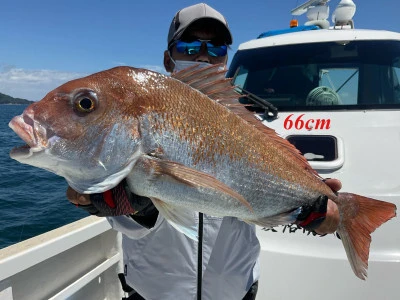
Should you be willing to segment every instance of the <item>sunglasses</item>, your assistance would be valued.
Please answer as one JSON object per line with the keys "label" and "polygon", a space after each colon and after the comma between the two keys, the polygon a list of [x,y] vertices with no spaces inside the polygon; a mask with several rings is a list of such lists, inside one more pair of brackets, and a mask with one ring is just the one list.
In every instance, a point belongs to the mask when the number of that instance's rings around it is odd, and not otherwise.
{"label": "sunglasses", "polygon": [[225,45],[217,46],[211,43],[210,40],[202,40],[198,39],[191,42],[186,42],[179,40],[175,41],[176,48],[179,53],[182,53],[190,55],[198,54],[200,51],[201,47],[203,43],[206,43],[208,55],[212,56],[213,57],[218,57],[225,56],[227,53],[227,45]]}

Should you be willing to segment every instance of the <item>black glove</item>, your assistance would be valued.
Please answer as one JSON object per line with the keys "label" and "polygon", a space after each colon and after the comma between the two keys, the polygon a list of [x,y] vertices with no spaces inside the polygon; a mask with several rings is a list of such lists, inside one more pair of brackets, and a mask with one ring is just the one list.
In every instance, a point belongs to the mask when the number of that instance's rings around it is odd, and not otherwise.
{"label": "black glove", "polygon": [[328,197],[324,195],[318,198],[312,205],[306,205],[302,206],[302,212],[298,215],[297,219],[296,224],[302,227],[307,230],[312,231],[319,227],[326,217],[327,209]]}
{"label": "black glove", "polygon": [[101,217],[107,216],[130,215],[136,215],[140,216],[147,215],[150,211],[151,213],[154,206],[149,198],[133,194],[129,189],[126,180],[124,180],[112,189],[103,193],[93,194],[90,195],[91,204],[87,205],[79,205],[79,207],[89,212],[91,215],[95,215]]}

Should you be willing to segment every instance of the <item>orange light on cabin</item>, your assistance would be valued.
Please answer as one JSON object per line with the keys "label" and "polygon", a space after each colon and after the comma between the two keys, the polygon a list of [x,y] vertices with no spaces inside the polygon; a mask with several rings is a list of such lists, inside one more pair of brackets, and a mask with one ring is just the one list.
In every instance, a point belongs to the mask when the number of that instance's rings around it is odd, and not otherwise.
{"label": "orange light on cabin", "polygon": [[297,27],[298,27],[298,20],[292,19],[290,22],[290,28]]}

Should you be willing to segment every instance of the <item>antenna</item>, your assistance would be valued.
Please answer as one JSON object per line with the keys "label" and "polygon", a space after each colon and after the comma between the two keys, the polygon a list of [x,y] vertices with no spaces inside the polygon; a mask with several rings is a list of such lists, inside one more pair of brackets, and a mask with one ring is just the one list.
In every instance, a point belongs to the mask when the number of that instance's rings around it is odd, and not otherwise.
{"label": "antenna", "polygon": [[292,15],[301,15],[307,12],[307,11],[309,7],[314,6],[325,5],[330,0],[310,0],[306,2],[293,9],[291,12]]}
{"label": "antenna", "polygon": [[309,21],[304,24],[306,25],[316,25],[324,29],[328,29],[330,24],[328,20],[329,14],[329,8],[327,4],[328,0],[309,0],[292,10],[291,13],[293,15],[301,15],[307,12],[307,17]]}

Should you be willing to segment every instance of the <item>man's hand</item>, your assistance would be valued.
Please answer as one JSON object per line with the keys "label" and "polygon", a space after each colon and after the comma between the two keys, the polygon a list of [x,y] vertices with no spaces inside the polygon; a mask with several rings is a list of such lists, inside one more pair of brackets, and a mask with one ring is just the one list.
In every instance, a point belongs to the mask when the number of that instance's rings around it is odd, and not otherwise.
{"label": "man's hand", "polygon": [[112,189],[104,192],[105,193],[91,194],[81,194],[77,192],[70,187],[68,187],[66,195],[68,200],[72,203],[94,215],[102,217],[105,216],[115,216],[132,214],[136,213],[134,200],[136,200],[132,193],[131,194],[125,181],[124,181]]}
{"label": "man's hand", "polygon": [[72,203],[78,206],[81,205],[90,205],[91,203],[89,194],[80,194],[76,191],[72,189],[72,188],[68,186],[68,188],[66,194],[67,199]]}
{"label": "man's hand", "polygon": [[[322,235],[335,232],[339,224],[340,218],[339,212],[336,204],[325,195],[322,195],[311,204],[306,204],[302,206],[301,213],[297,217],[296,224],[301,227],[309,231]],[[336,193],[341,187],[341,181],[334,179],[327,179],[323,181]]]}
{"label": "man's hand", "polygon": [[94,215],[99,215],[100,211],[92,203],[89,194],[81,194],[74,190],[70,187],[68,187],[66,194],[68,200],[75,205],[80,208],[86,210],[89,214]]}
{"label": "man's hand", "polygon": [[[340,217],[337,205],[332,201],[333,200],[328,199],[326,216],[324,221],[318,227],[314,229],[315,232],[322,235],[325,234],[332,233],[336,231],[340,221]],[[335,193],[341,189],[342,185],[340,181],[336,179],[326,179],[325,182]]]}
{"label": "man's hand", "polygon": [[69,187],[68,188],[66,194],[67,198],[70,202],[92,214],[100,217],[107,216],[134,215],[142,216],[153,215],[158,212],[149,198],[133,194],[128,187],[126,180],[124,180],[112,189],[102,193],[92,194],[81,194]]}

